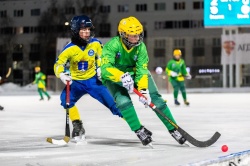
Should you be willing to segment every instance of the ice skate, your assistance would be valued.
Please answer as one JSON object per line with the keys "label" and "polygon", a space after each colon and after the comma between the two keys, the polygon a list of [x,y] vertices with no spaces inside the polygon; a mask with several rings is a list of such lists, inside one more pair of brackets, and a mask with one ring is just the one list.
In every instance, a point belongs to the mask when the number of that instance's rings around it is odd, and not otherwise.
{"label": "ice skate", "polygon": [[72,136],[76,142],[77,143],[84,142],[85,140],[85,129],[83,127],[82,121],[80,120],[76,120],[72,122],[73,126]]}
{"label": "ice skate", "polygon": [[143,126],[141,127],[143,127],[146,134],[147,135],[151,137],[153,134],[153,133]]}
{"label": "ice skate", "polygon": [[151,134],[153,133],[148,130],[143,126],[141,128],[135,131],[135,132],[137,136],[140,140],[144,146],[150,145],[148,146],[152,147],[151,141],[152,143],[152,138],[151,138],[150,134],[153,135]]}
{"label": "ice skate", "polygon": [[176,98],[174,102],[175,104],[175,105],[179,106],[180,104]]}
{"label": "ice skate", "polygon": [[189,106],[190,104],[186,99],[184,102],[185,105]]}
{"label": "ice skate", "polygon": [[183,144],[184,144],[186,140],[181,134],[182,133],[178,133],[180,132],[175,129],[174,129],[169,131],[172,136],[178,143],[182,145]]}

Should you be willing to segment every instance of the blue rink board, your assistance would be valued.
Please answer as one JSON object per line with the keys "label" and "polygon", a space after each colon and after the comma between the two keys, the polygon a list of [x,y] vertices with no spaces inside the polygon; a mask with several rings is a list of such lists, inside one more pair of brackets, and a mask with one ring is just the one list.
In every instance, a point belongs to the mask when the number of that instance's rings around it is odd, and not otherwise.
{"label": "blue rink board", "polygon": [[[209,164],[212,164],[224,162],[235,158],[238,157],[245,155],[249,155],[249,159],[250,157],[250,150],[248,150],[244,151],[235,153],[232,153],[228,155],[219,157],[215,159],[211,159],[197,162],[193,163],[190,163],[185,166],[205,166]],[[237,164],[239,164],[238,162]]]}

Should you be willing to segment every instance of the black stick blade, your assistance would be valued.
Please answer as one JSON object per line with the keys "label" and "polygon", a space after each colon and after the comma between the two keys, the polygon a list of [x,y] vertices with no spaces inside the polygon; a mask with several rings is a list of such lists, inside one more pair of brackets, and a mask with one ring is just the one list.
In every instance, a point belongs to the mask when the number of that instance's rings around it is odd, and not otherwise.
{"label": "black stick blade", "polygon": [[205,141],[200,141],[196,139],[189,134],[181,128],[179,127],[177,130],[182,134],[184,138],[193,145],[197,147],[208,147],[212,145],[220,138],[221,134],[219,132],[215,132],[215,134],[209,139]]}

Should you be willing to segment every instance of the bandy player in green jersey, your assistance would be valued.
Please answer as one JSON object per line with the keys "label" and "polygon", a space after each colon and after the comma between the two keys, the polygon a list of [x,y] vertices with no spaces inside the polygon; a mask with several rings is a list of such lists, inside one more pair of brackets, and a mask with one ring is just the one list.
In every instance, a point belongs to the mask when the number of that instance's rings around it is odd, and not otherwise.
{"label": "bandy player in green jersey", "polygon": [[[103,82],[108,88],[115,100],[118,108],[126,121],[130,127],[136,134],[141,141],[143,145],[148,145],[152,140],[152,133],[148,130],[141,124],[134,107],[129,94],[133,92],[134,87],[140,91],[145,97],[140,97],[139,99],[146,107],[152,102],[167,116],[174,122],[175,121],[166,103],[159,93],[155,83],[147,67],[149,60],[145,44],[143,42],[143,27],[139,21],[134,17],[129,17],[121,20],[118,26],[119,37],[118,35],[106,43],[103,49],[102,56],[101,64],[102,78]],[[158,114],[157,115],[160,119],[167,128],[172,136],[182,145],[186,141],[184,137],[167,121]]]}
{"label": "bandy player in green jersey", "polygon": [[173,91],[175,105],[180,105],[179,101],[178,100],[178,96],[179,90],[181,91],[184,102],[184,104],[188,105],[190,104],[187,100],[186,90],[185,86],[184,77],[188,79],[191,79],[191,75],[187,72],[185,62],[181,57],[182,54],[180,49],[175,49],[173,52],[173,59],[171,59],[168,63],[166,67],[166,72],[169,77],[169,80],[172,85],[174,89],[174,93]]}

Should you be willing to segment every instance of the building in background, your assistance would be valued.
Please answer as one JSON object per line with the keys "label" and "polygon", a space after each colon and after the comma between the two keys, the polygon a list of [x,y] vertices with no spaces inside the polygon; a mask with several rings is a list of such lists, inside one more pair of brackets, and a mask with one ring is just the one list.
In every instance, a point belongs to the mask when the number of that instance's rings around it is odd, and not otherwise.
{"label": "building in background", "polygon": [[[32,68],[37,65],[41,65],[46,74],[53,74],[53,65],[55,60],[56,50],[56,37],[68,37],[68,23],[72,16],[85,13],[92,18],[97,31],[95,37],[111,37],[117,35],[117,25],[121,18],[133,15],[141,21],[145,30],[145,42],[147,46],[150,59],[149,68],[152,72],[158,66],[165,67],[166,63],[172,56],[173,49],[178,48],[182,50],[184,59],[191,71],[197,78],[188,84],[189,87],[222,87],[221,47],[221,38],[222,30],[219,28],[205,29],[203,22],[203,11],[204,5],[203,0],[190,0],[186,1],[174,0],[150,0],[152,1],[138,0],[131,1],[123,0],[45,0],[10,0],[6,1],[0,1],[0,19],[1,23],[0,34],[0,70],[6,70],[10,64],[14,69],[13,81],[18,83],[25,84],[29,82],[32,78],[33,72]],[[249,31],[246,27],[239,31]],[[250,86],[250,82],[245,82],[243,84]]]}

